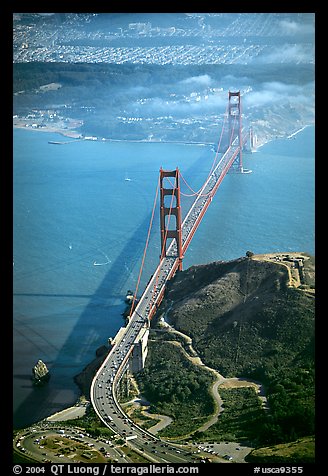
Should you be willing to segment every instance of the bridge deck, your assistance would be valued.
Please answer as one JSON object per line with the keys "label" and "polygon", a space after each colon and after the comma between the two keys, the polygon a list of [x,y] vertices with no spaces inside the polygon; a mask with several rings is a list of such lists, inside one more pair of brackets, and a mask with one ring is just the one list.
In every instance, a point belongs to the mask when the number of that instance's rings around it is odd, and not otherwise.
{"label": "bridge deck", "polygon": [[[128,419],[117,402],[115,388],[128,364],[128,360],[133,350],[134,345],[144,328],[149,326],[149,322],[163,299],[166,284],[175,274],[179,265],[176,242],[172,242],[167,251],[167,256],[162,258],[131,316],[123,334],[118,339],[95,376],[90,390],[92,403],[96,411],[105,424],[117,432],[121,434],[131,429],[142,438],[146,437],[153,441],[157,439],[140,428]],[[220,184],[236,158],[239,151],[239,146],[236,139],[223,155],[219,162],[206,181],[182,223],[182,243],[183,253],[185,253],[195,232]],[[133,440],[135,446],[137,440]]]}

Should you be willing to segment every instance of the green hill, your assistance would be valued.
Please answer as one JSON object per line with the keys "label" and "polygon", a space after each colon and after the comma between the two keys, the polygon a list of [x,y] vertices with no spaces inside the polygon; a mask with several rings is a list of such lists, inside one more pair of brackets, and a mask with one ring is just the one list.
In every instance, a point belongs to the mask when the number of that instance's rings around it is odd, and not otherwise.
{"label": "green hill", "polygon": [[173,303],[169,316],[170,321],[175,328],[189,335],[193,340],[194,345],[207,365],[217,369],[226,376],[250,376],[262,381],[267,379],[271,370],[278,366],[285,367],[299,362],[305,365],[307,361],[310,366],[313,361],[314,315],[314,298],[301,289],[288,286],[288,268],[280,263],[254,259],[241,258],[228,262],[218,262],[190,268],[177,276],[170,287],[166,297],[166,303]]}
{"label": "green hill", "polygon": [[247,462],[258,464],[271,463],[282,463],[289,464],[298,463],[300,460],[304,463],[310,463],[314,462],[315,442],[314,437],[306,437],[308,438],[303,438],[294,442],[265,447],[254,450],[245,458]]}
{"label": "green hill", "polygon": [[[229,411],[225,410],[214,424],[200,436],[205,440],[223,438],[229,434],[259,446],[290,442],[314,434],[314,321],[315,317],[314,280],[315,273],[314,258],[302,253],[293,253],[288,255],[242,258],[227,262],[218,262],[192,267],[176,275],[168,287],[166,297],[156,317],[164,316],[178,330],[191,337],[193,347],[206,365],[218,371],[225,377],[245,377],[261,382],[264,386],[269,410],[264,411],[255,403],[256,395],[241,389],[221,392],[225,397]],[[183,390],[187,385],[192,366],[183,363],[183,357],[180,353],[180,359],[171,351],[153,334],[149,357],[146,361],[145,372],[139,376],[139,381],[146,398],[154,404],[154,411],[163,411],[164,394],[159,398],[158,388],[162,393],[170,387],[176,404],[183,410],[187,394]],[[196,385],[198,391],[209,393],[209,381],[202,386]],[[198,415],[203,421],[210,408],[209,402],[206,410]],[[192,375],[192,381],[201,383],[200,376]],[[172,408],[167,406],[168,412],[174,417]],[[155,317],[151,327],[156,328],[157,322]],[[163,333],[156,333],[164,340]],[[164,381],[171,382],[165,388]]]}

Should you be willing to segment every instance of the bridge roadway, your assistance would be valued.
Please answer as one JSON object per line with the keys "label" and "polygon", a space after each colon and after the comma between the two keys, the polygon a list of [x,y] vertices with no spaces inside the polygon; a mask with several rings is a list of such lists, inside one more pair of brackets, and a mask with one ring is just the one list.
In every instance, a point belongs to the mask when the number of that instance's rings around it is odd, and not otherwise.
{"label": "bridge roadway", "polygon": [[[149,322],[163,298],[166,283],[175,273],[179,265],[176,244],[173,240],[167,251],[167,256],[162,258],[130,318],[124,332],[119,337],[93,379],[90,392],[92,405],[102,422],[125,440],[128,436],[127,442],[135,451],[140,452],[152,462],[164,463],[168,462],[173,463],[195,462],[195,455],[189,451],[177,445],[164,442],[147,431],[141,428],[125,415],[117,400],[115,389],[128,365],[129,358],[133,350],[134,345],[142,331],[149,326]],[[236,139],[224,154],[204,184],[201,190],[182,223],[182,245],[184,254],[217,189],[234,161],[239,151],[239,147]]]}

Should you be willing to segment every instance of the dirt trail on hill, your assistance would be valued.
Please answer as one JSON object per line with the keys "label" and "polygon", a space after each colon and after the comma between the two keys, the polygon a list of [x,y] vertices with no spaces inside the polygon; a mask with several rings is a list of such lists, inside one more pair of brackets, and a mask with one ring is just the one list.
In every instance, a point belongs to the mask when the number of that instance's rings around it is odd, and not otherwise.
{"label": "dirt trail on hill", "polygon": [[223,402],[219,392],[219,387],[225,388],[252,387],[256,390],[262,402],[263,408],[267,408],[267,402],[262,385],[258,382],[253,381],[242,378],[232,377],[234,378],[226,378],[223,376],[216,370],[205,365],[194,348],[192,346],[192,340],[188,335],[176,330],[170,324],[164,323],[165,329],[161,330],[156,329],[157,332],[169,332],[178,335],[184,339],[188,347],[189,352],[187,352],[181,343],[177,341],[168,340],[167,343],[179,347],[185,357],[195,365],[202,367],[204,369],[209,371],[214,374],[216,378],[211,387],[211,392],[216,403],[216,408],[215,412],[208,421],[196,430],[194,431],[206,431],[211,426],[217,422],[220,414],[224,411]]}

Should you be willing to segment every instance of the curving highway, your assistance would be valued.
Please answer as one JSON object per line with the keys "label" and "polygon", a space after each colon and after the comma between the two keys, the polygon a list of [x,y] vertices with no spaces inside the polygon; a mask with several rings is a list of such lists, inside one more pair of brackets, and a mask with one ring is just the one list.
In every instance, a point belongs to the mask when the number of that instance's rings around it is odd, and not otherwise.
{"label": "curving highway", "polygon": [[[150,320],[163,299],[166,282],[173,277],[179,266],[176,244],[173,240],[167,251],[167,256],[162,258],[154,274],[151,278],[132,315],[124,331],[117,334],[114,345],[94,378],[91,387],[91,402],[96,412],[103,422],[116,433],[120,435],[135,450],[140,452],[151,461],[161,463],[169,462],[174,463],[195,462],[195,455],[190,451],[178,446],[163,441],[139,427],[125,415],[116,398],[116,387],[123,375],[135,346],[139,343],[142,334],[148,332]],[[206,181],[182,223],[182,249],[184,254],[217,189],[236,158],[240,148],[236,139],[223,155],[219,162]]]}

